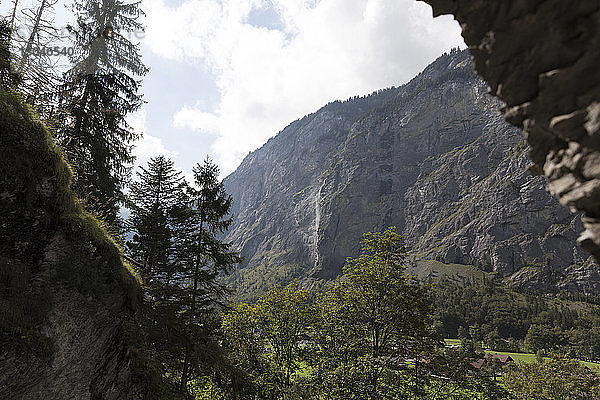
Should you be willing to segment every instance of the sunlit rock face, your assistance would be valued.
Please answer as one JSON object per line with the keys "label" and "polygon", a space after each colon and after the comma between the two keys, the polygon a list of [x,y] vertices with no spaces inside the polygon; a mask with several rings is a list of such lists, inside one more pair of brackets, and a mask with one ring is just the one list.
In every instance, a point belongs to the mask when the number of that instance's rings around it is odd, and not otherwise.
{"label": "sunlit rock face", "polygon": [[533,177],[526,169],[528,147],[520,131],[503,120],[499,110],[500,102],[487,94],[487,86],[474,74],[467,51],[455,51],[439,58],[408,84],[344,102],[335,102],[291,124],[261,148],[248,155],[237,170],[225,179],[226,190],[233,196],[234,222],[226,238],[240,248],[245,261],[231,279],[244,291],[260,290],[262,285],[303,277],[331,278],[339,274],[346,257],[355,256],[362,233],[396,226],[417,258],[469,265],[495,272],[517,286],[552,290],[559,287],[600,292],[597,266],[575,242],[578,230],[583,229],[579,216],[562,207],[545,190],[548,181],[543,177]]}
{"label": "sunlit rock face", "polygon": [[545,175],[550,181],[550,190],[562,204],[584,211],[583,223],[586,229],[578,238],[582,246],[600,260],[600,2],[585,0],[573,1],[551,0],[501,1],[463,0],[424,0],[433,7],[434,15],[451,14],[460,22],[465,40],[474,59],[475,69],[489,84],[490,92],[505,101],[502,111],[506,120],[522,129],[531,147],[532,172]]}

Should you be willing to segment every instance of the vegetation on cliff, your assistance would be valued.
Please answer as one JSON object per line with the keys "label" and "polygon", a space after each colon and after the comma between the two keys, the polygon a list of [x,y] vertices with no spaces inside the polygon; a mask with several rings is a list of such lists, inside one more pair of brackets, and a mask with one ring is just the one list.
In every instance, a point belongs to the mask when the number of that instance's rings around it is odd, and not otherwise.
{"label": "vegetation on cliff", "polygon": [[[84,210],[70,187],[72,173],[60,150],[53,142],[49,131],[30,108],[22,102],[19,95],[6,89],[0,89],[0,151],[2,155],[0,162],[0,187],[2,191],[1,210],[2,215],[0,252],[2,256],[4,281],[15,296],[11,300],[29,303],[40,295],[45,298],[37,300],[47,308],[51,302],[40,293],[14,291],[27,281],[36,278],[41,280],[41,289],[46,281],[60,279],[86,293],[98,293],[111,290],[111,285],[116,285],[124,290],[127,295],[126,303],[133,307],[139,300],[138,286],[134,276],[122,263],[122,254],[120,248],[106,232],[100,221]],[[43,321],[42,313],[35,312],[34,307],[30,307],[31,313],[13,311],[13,315],[39,315],[31,321],[12,319],[13,329],[36,326]],[[49,274],[44,267],[50,261],[54,270]],[[63,247],[57,249],[58,241],[66,243]],[[29,300],[23,300],[22,296],[31,296]],[[8,266],[14,263],[14,269]]]}
{"label": "vegetation on cliff", "polygon": [[[102,222],[84,209],[70,187],[72,173],[59,148],[54,144],[51,133],[32,109],[23,102],[19,94],[2,87],[0,91],[0,185],[0,238],[0,339],[4,350],[17,349],[23,358],[30,356],[29,362],[38,366],[37,375],[42,378],[56,356],[55,336],[45,332],[52,332],[48,318],[56,303],[54,298],[72,290],[80,294],[80,299],[92,300],[96,309],[108,308],[117,313],[114,318],[122,321],[121,339],[130,349],[132,375],[140,386],[146,386],[157,395],[165,390],[153,390],[161,386],[162,377],[153,373],[152,361],[144,348],[135,348],[135,342],[139,332],[132,314],[141,301],[140,281],[133,269],[123,260],[122,249],[107,232]],[[1,382],[4,392],[17,398],[20,393],[28,389],[17,382]],[[3,379],[10,377],[11,365],[2,365]]]}

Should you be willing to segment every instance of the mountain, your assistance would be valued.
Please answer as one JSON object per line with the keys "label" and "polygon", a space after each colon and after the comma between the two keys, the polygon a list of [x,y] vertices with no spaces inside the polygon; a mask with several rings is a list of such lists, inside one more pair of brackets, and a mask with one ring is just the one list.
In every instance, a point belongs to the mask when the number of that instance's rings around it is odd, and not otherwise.
{"label": "mountain", "polygon": [[338,275],[346,257],[355,256],[363,233],[395,226],[404,235],[407,246],[414,254],[415,272],[421,273],[426,270],[435,275],[478,270],[489,272],[519,288],[548,290],[563,289],[600,293],[600,277],[597,264],[574,243],[582,227],[580,215],[572,214],[545,191],[545,178],[532,176],[526,171],[528,147],[519,130],[507,124],[500,115],[498,101],[487,94],[487,87],[475,74],[467,51],[455,50],[440,57],[406,85],[378,91],[368,96],[333,102],[314,113],[292,123],[243,160],[239,168],[225,179],[226,190],[232,195],[234,221],[226,239],[238,246],[245,261],[230,279],[244,297],[259,293],[272,283],[283,283],[295,278],[328,279]]}

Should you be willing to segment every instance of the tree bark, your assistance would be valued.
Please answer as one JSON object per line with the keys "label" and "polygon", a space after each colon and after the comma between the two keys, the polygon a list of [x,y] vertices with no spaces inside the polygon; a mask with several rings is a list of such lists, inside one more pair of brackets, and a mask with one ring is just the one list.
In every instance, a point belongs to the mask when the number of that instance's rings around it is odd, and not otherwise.
{"label": "tree bark", "polygon": [[[188,331],[191,332],[191,328],[193,324],[196,310],[196,294],[198,286],[198,278],[200,259],[200,254],[202,242],[202,235],[204,219],[204,213],[201,212],[199,231],[200,235],[198,239],[196,258],[194,267],[193,286],[192,297],[190,309],[190,317],[188,323]],[[191,338],[188,336],[186,343],[186,350],[181,380],[181,390],[184,394],[187,389],[187,383],[188,379],[191,345]]]}
{"label": "tree bark", "polygon": [[46,0],[42,0],[42,1],[38,10],[34,24],[28,41],[26,47],[24,51],[17,70],[18,73],[21,74],[27,60],[29,56],[34,39],[37,32],[39,28],[40,20],[41,22],[41,17],[46,6]]}

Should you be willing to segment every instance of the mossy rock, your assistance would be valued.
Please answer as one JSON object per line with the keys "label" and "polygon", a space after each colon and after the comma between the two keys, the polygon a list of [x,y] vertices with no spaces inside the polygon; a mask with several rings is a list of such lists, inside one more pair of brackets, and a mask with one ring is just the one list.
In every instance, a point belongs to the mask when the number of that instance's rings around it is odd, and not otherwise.
{"label": "mossy rock", "polygon": [[[14,296],[14,290],[23,284],[22,277],[27,276],[30,281],[39,280],[42,273],[46,283],[59,278],[67,284],[73,284],[82,291],[102,289],[107,290],[114,284],[125,290],[128,305],[134,306],[141,296],[136,280],[123,265],[121,251],[99,221],[83,209],[79,201],[70,188],[72,172],[61,151],[53,141],[51,133],[31,108],[25,104],[17,93],[0,88],[0,210],[1,219],[0,226],[0,256],[3,261],[0,267],[0,274],[3,284],[0,299],[16,304],[22,301],[20,296]],[[48,248],[58,235],[67,237],[64,260],[52,267],[60,271],[48,270],[47,254]],[[16,319],[2,316],[4,332],[15,323],[15,329],[25,328],[29,329],[43,322],[43,312],[39,312],[40,318],[30,318],[20,326]],[[40,302],[50,304],[51,300],[43,289],[21,291],[22,296],[41,297]],[[86,262],[74,268],[73,259],[85,258]],[[89,278],[102,276],[102,280]],[[20,276],[17,286],[15,276]],[[72,250],[80,254],[69,254]],[[27,266],[18,268],[14,265]]]}
{"label": "mossy rock", "polygon": [[[44,371],[52,365],[51,360],[59,350],[54,348],[54,337],[45,336],[49,322],[60,293],[77,293],[82,302],[73,306],[90,313],[92,318],[96,310],[103,310],[121,326],[120,333],[111,333],[127,349],[127,356],[130,361],[126,363],[139,387],[152,389],[148,398],[179,398],[164,381],[154,360],[137,342],[140,332],[133,317],[135,309],[142,298],[140,281],[133,270],[123,261],[122,249],[108,233],[102,221],[85,211],[77,197],[71,189],[72,172],[60,149],[53,141],[52,134],[31,108],[23,102],[19,94],[0,87],[0,239],[0,341],[1,353],[20,354],[20,358],[15,360],[29,371],[34,368],[37,376],[44,376]],[[16,389],[25,391],[27,386],[15,381]],[[7,364],[3,373],[18,374],[19,368],[12,372]],[[9,387],[4,387],[18,397],[18,393],[10,391],[13,383],[5,382]],[[91,366],[72,366],[85,369]],[[48,362],[39,361],[45,356]]]}

